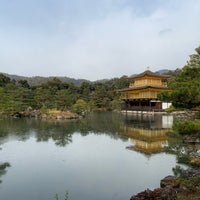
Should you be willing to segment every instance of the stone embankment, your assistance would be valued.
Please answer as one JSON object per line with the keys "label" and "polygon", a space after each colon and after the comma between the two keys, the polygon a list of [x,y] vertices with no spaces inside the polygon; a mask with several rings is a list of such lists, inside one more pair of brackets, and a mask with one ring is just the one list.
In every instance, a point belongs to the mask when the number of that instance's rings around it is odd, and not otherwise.
{"label": "stone embankment", "polygon": [[49,112],[51,113],[42,114],[41,117],[43,119],[56,119],[60,120],[65,119],[76,119],[80,117],[78,114],[70,112],[71,111],[60,111],[56,112],[51,112],[53,113]]}
{"label": "stone embankment", "polygon": [[198,114],[199,111],[176,111],[171,113],[174,117],[175,120],[186,121],[190,120],[194,120],[195,119],[197,114]]}
{"label": "stone embankment", "polygon": [[19,118],[27,117],[32,118],[51,119],[55,119],[59,120],[66,119],[76,119],[80,117],[78,114],[68,111],[49,110],[44,113],[43,113],[39,110],[32,110],[31,109],[21,112],[13,113],[15,114],[11,115],[12,117]]}

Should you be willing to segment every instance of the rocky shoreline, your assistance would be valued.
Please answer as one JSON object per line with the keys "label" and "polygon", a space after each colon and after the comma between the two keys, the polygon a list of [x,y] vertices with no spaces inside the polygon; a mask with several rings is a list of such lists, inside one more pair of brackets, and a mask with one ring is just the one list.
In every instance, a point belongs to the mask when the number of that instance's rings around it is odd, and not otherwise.
{"label": "rocky shoreline", "polygon": [[186,110],[182,111],[175,111],[171,113],[174,117],[175,120],[182,121],[194,120],[196,117],[196,116],[199,112],[200,111],[195,111]]}
{"label": "rocky shoreline", "polygon": [[[183,174],[184,175],[173,176],[171,175],[167,176],[160,181],[160,187],[153,190],[147,189],[131,197],[130,200],[200,200],[200,132],[192,133],[193,134],[183,136],[182,140],[183,144],[188,145],[193,145],[189,147],[189,151],[191,155],[187,155],[191,158],[188,165],[196,168],[189,168],[186,170],[181,169]],[[174,117],[174,119],[178,121],[182,121],[195,120],[197,115],[199,114],[199,111],[179,111],[171,113]]]}
{"label": "rocky shoreline", "polygon": [[66,111],[52,110],[48,110],[45,112],[41,112],[41,110],[36,110],[28,109],[25,111],[20,112],[16,112],[14,113],[9,115],[9,117],[18,118],[29,118],[46,119],[64,120],[69,119],[77,119],[81,117],[81,116],[77,114],[70,111]]}
{"label": "rocky shoreline", "polygon": [[200,198],[200,171],[190,169],[186,172],[188,173],[187,181],[195,182],[193,181],[196,180],[198,184],[192,183],[194,184],[192,188],[188,188],[186,184],[182,183],[180,179],[175,176],[168,176],[164,178],[160,181],[160,188],[157,188],[153,190],[146,189],[145,191],[138,193],[138,194],[131,197],[130,200],[199,200]]}

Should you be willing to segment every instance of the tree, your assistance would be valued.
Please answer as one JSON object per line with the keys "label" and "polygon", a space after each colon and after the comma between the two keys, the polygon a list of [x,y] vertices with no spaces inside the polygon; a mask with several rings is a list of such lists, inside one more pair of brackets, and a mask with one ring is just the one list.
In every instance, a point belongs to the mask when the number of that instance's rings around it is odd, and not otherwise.
{"label": "tree", "polygon": [[18,83],[21,87],[26,88],[28,88],[29,90],[30,86],[27,81],[28,80],[19,80]]}
{"label": "tree", "polygon": [[4,87],[9,83],[11,82],[11,79],[3,74],[0,74],[0,87]]}
{"label": "tree", "polygon": [[73,109],[76,113],[81,114],[83,112],[87,111],[88,109],[88,105],[84,100],[80,99],[79,98],[73,106]]}
{"label": "tree", "polygon": [[195,49],[196,53],[190,56],[190,59],[187,64],[182,69],[177,71],[173,77],[169,80],[169,88],[173,90],[173,92],[169,93],[161,93],[159,96],[160,99],[166,101],[171,101],[175,107],[186,108],[192,108],[199,107],[200,105],[200,45],[199,47]]}
{"label": "tree", "polygon": [[71,108],[71,106],[75,103],[76,99],[75,95],[68,90],[64,89],[60,90],[58,90],[55,97],[55,101],[56,105],[55,108],[62,110],[65,110]]}

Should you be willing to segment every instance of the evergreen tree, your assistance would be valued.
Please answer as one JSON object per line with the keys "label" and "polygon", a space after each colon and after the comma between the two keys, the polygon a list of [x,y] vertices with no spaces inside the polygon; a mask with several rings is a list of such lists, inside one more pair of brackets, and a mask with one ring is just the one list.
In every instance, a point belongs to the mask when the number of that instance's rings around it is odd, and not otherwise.
{"label": "evergreen tree", "polygon": [[175,107],[186,108],[192,108],[199,107],[200,105],[200,47],[199,47],[194,50],[196,50],[196,54],[191,55],[189,60],[187,64],[181,70],[177,70],[175,74],[169,81],[169,88],[173,90],[173,92],[171,93],[167,93],[165,92],[160,94],[159,97],[162,100],[167,101],[171,101]]}

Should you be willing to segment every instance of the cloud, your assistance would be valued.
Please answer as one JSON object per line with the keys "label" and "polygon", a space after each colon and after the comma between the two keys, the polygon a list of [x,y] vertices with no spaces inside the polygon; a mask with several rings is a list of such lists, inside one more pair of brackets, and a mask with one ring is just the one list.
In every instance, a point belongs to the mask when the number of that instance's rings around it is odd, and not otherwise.
{"label": "cloud", "polygon": [[[196,26],[196,21],[192,22],[191,29],[187,30],[185,29],[185,25],[181,20],[186,21],[188,16],[179,15],[184,11],[180,10],[176,13],[172,13],[165,11],[155,11],[151,16],[141,17],[135,17],[129,9],[118,12],[112,13],[103,20],[87,25],[72,46],[67,49],[66,54],[69,55],[69,65],[75,70],[78,66],[82,66],[82,69],[77,70],[74,75],[77,73],[84,76],[96,79],[108,77],[119,76],[125,74],[131,74],[140,72],[150,65],[153,71],[164,68],[174,69],[178,67],[182,67],[188,58],[188,56],[198,44],[197,43],[199,36],[194,33],[198,33]],[[95,69],[98,73],[94,73]],[[168,28],[169,26],[173,28]]]}
{"label": "cloud", "polygon": [[[127,0],[109,1],[104,0],[86,5],[82,4],[78,5],[64,1],[66,5],[60,3],[56,8],[55,12],[53,8],[38,16],[50,16],[49,12],[54,11],[49,19],[43,29],[42,25],[32,28],[21,27],[17,28],[10,27],[8,32],[0,31],[0,40],[1,44],[0,55],[0,71],[24,75],[44,75],[42,76],[57,75],[68,76],[78,78],[84,78],[92,80],[117,77],[138,73],[146,69],[147,66],[151,66],[152,71],[165,68],[175,69],[184,65],[194,50],[199,44],[199,36],[200,28],[198,25],[200,3],[194,0],[188,1],[169,0],[164,5],[162,0],[156,0],[157,4],[143,4],[147,1],[129,1]],[[145,8],[145,13],[142,9]]]}
{"label": "cloud", "polygon": [[161,30],[160,30],[158,34],[159,36],[163,36],[168,34],[172,32],[172,29],[168,28],[165,29]]}

